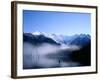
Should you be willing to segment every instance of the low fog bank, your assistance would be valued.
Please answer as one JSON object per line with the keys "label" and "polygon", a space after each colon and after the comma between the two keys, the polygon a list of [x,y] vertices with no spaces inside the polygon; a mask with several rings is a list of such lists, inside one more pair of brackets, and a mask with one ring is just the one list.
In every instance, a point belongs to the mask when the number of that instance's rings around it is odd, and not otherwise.
{"label": "low fog bank", "polygon": [[81,49],[81,48],[80,46],[72,45],[65,45],[63,44],[58,46],[56,45],[45,43],[42,44],[37,46],[35,44],[35,46],[30,43],[26,42],[24,42],[23,51],[24,51],[23,54],[24,54],[23,57],[23,69],[28,69],[43,68],[47,68],[62,67],[73,67],[82,65],[78,62],[72,60],[71,55],[73,51],[76,51]]}

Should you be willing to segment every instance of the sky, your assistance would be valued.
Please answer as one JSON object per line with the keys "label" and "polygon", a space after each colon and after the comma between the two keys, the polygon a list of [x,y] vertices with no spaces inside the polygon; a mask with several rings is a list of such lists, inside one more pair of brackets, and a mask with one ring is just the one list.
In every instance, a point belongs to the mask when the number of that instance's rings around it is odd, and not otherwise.
{"label": "sky", "polygon": [[77,12],[79,13],[71,12],[63,12],[47,11],[41,11],[27,10],[23,10],[23,29],[24,33],[25,33],[29,32],[27,33],[40,32],[51,33],[58,34],[67,35],[82,34],[80,33],[85,34],[91,34],[91,14],[89,13],[81,13]]}

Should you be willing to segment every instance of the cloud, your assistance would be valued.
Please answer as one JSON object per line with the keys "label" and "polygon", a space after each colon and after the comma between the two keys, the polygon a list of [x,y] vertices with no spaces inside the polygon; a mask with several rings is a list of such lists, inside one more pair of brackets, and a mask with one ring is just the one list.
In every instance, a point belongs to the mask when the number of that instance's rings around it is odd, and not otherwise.
{"label": "cloud", "polygon": [[72,51],[78,50],[81,48],[79,46],[75,45],[61,45],[59,46],[51,44],[45,43],[41,45],[37,46],[31,45],[33,44],[25,43],[24,44],[24,56],[23,61],[24,59],[23,64],[24,68],[30,68],[38,66],[39,67],[50,67],[65,66],[71,66],[75,65],[77,64],[74,64],[74,61],[73,64],[73,65],[72,64],[72,63],[67,63],[61,62],[59,65],[59,60],[54,58],[54,59],[49,58],[45,55],[51,54],[52,56],[53,54],[57,57],[58,55],[59,57],[61,53],[62,55],[62,51],[66,51],[66,56],[67,54],[68,53]]}
{"label": "cloud", "polygon": [[60,49],[63,50],[65,50],[72,51],[78,50],[82,47],[75,45],[61,45]]}

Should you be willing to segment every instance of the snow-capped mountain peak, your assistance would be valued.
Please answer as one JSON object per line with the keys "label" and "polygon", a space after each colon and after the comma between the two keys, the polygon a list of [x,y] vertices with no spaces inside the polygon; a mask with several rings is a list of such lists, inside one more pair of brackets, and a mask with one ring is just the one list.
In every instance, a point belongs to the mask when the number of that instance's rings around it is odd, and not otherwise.
{"label": "snow-capped mountain peak", "polygon": [[33,32],[32,35],[44,35],[44,36],[52,39],[57,42],[56,37],[58,36],[55,34],[48,33],[42,32],[35,31],[37,32]]}
{"label": "snow-capped mountain peak", "polygon": [[34,35],[39,35],[43,33],[37,31],[32,33]]}

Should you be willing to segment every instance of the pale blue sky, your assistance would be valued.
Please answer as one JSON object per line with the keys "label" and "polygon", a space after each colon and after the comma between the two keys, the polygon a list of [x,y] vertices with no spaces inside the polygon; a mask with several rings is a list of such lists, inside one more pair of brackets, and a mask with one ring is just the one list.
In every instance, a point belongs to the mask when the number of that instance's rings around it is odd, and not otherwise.
{"label": "pale blue sky", "polygon": [[90,34],[91,30],[91,14],[87,13],[83,13],[67,12],[57,12],[45,11],[41,11],[27,10],[23,10],[23,28],[24,32],[33,32],[37,31],[42,32],[51,33],[60,34],[67,35],[82,34],[80,33]]}

